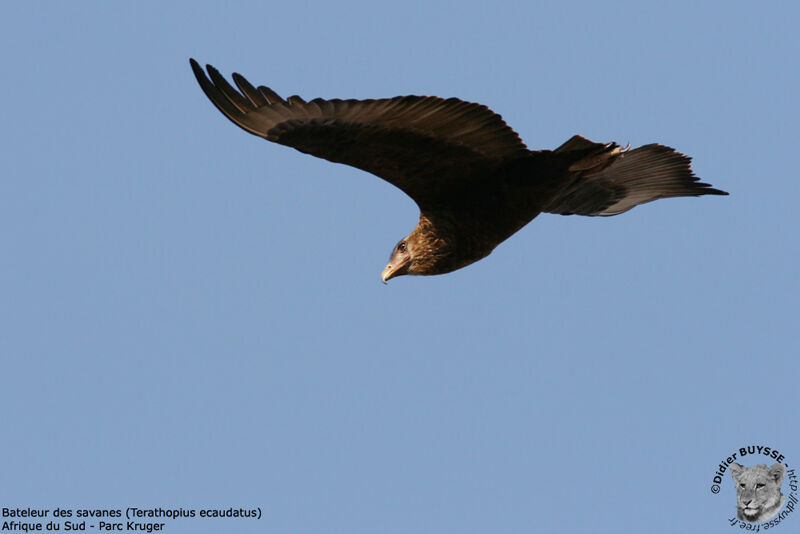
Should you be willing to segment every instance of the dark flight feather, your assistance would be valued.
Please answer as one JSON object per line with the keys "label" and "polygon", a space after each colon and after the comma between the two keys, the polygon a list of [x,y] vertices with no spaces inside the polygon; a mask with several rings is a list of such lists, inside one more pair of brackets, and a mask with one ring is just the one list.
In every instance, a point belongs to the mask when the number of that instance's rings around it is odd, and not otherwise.
{"label": "dark flight feather", "polygon": [[669,147],[653,144],[626,151],[614,143],[598,144],[576,135],[554,151],[530,151],[502,118],[485,106],[450,98],[408,96],[374,100],[304,99],[295,95],[284,99],[266,86],[255,87],[239,74],[232,74],[236,89],[210,65],[205,72],[195,60],[189,62],[201,88],[218,109],[234,123],[253,134],[315,156],[370,172],[401,189],[417,202],[421,212],[417,228],[397,246],[383,276],[383,280],[402,274],[438,274],[454,270],[485,257],[499,244],[543,211],[549,213],[610,216],[660,198],[726,193],[698,181],[690,169],[690,159]]}
{"label": "dark flight feather", "polygon": [[[451,99],[411,96],[374,100],[313,100],[307,103],[299,97],[290,97],[284,101],[272,90],[262,87],[259,92],[271,103],[259,105],[255,95],[247,99],[237,91],[212,67],[208,66],[208,78],[197,63],[192,61],[192,68],[204,92],[220,111],[236,124],[251,133],[315,156],[356,167],[381,177],[407,193],[421,206],[428,200],[435,202],[446,196],[450,183],[465,179],[464,169],[474,165],[489,169],[508,158],[524,156],[528,151],[516,133],[502,121],[501,117],[484,106]],[[240,75],[234,74],[234,80],[246,96],[252,86]]]}

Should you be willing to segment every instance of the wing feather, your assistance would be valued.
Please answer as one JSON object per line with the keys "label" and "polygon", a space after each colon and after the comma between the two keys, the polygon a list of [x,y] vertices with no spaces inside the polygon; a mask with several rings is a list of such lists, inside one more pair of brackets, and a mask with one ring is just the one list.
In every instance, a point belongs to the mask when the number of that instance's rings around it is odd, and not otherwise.
{"label": "wing feather", "polygon": [[248,99],[253,106],[258,107],[270,104],[267,99],[267,98],[254,87],[242,76],[237,73],[233,73],[232,77],[238,88]]}
{"label": "wing feather", "polygon": [[[273,104],[279,102],[283,102],[280,96],[269,88],[264,86],[259,86],[258,89],[262,94],[267,99],[269,104]],[[203,69],[200,69],[201,74]],[[197,71],[194,72],[197,74]]]}
{"label": "wing feather", "polygon": [[212,81],[219,91],[221,93],[225,96],[227,100],[237,108],[240,112],[245,113],[254,107],[237,91],[227,81],[217,70],[210,66],[208,66],[208,71]]}
{"label": "wing feather", "polygon": [[196,61],[190,60],[192,69],[203,91],[221,112],[233,122],[250,133],[315,156],[356,167],[377,175],[403,190],[419,204],[439,202],[455,188],[462,187],[475,180],[488,179],[489,171],[506,161],[529,153],[520,138],[500,117],[485,106],[450,98],[410,96],[373,100],[314,99],[308,102],[296,95],[285,100],[266,86],[253,87],[241,74],[232,75],[238,91],[213,67],[207,66],[207,75]]}

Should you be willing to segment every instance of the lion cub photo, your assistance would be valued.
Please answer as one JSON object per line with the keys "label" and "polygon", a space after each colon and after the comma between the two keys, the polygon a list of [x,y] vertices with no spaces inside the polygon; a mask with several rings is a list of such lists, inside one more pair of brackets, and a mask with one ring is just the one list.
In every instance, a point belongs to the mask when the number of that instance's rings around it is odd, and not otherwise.
{"label": "lion cub photo", "polygon": [[785,466],[780,463],[775,463],[768,469],[765,464],[761,464],[746,468],[737,463],[733,463],[730,467],[731,474],[735,482],[737,494],[737,501],[738,519],[749,522],[756,523],[767,521],[776,515],[785,504],[785,497],[781,492],[780,488],[785,475]]}

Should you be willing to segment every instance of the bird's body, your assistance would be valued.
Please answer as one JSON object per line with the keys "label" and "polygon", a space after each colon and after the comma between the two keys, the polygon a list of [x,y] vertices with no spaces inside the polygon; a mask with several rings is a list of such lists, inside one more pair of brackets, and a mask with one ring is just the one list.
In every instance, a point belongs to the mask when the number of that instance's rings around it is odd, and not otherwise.
{"label": "bird's body", "polygon": [[653,144],[626,151],[614,143],[598,144],[576,135],[556,150],[529,151],[514,131],[487,107],[454,99],[411,96],[377,100],[304,100],[296,96],[284,100],[267,87],[255,88],[238,74],[233,75],[238,92],[212,67],[207,67],[210,80],[194,60],[190,61],[196,77],[207,96],[230,119],[248,132],[312,155],[366,170],[397,186],[418,203],[421,218],[412,233],[398,243],[382,276],[384,281],[402,274],[429,275],[451,272],[486,257],[498,245],[543,212],[588,215],[616,215],[645,202],[668,197],[726,193],[699,182],[690,169],[690,159],[668,147]]}
{"label": "bird's body", "polygon": [[533,154],[497,168],[476,183],[455,189],[446,204],[440,207],[432,206],[421,212],[417,226],[407,240],[426,244],[426,251],[417,262],[421,268],[412,270],[420,270],[425,273],[442,274],[456,270],[488,256],[500,243],[510,237],[543,211],[557,190],[552,183],[553,174],[542,171],[549,154]]}

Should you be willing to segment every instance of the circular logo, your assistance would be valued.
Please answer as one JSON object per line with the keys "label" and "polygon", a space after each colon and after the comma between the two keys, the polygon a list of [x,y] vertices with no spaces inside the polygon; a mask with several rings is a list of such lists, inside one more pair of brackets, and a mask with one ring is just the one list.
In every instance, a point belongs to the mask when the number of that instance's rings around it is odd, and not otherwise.
{"label": "circular logo", "polygon": [[[712,479],[710,490],[712,494],[719,494],[724,486],[729,485],[734,487],[736,500],[735,505],[736,515],[728,519],[730,526],[757,531],[778,526],[792,515],[798,503],[798,478],[794,468],[791,468],[784,455],[777,449],[761,445],[749,445],[738,449],[730,454],[719,463]],[[788,495],[783,493],[785,487]]]}

